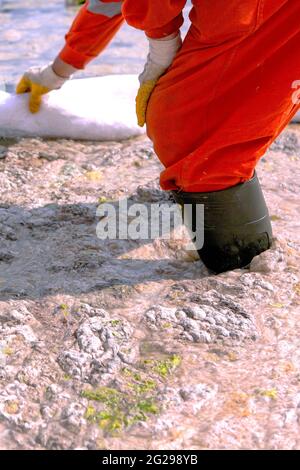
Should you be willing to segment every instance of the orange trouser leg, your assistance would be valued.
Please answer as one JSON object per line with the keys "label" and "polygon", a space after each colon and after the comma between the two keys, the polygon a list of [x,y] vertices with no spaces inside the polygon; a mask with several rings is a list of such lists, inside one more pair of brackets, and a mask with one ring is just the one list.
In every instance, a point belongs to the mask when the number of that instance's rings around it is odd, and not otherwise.
{"label": "orange trouser leg", "polygon": [[[160,80],[150,100],[147,115],[147,129],[157,154],[165,168],[161,175],[161,187],[166,190],[179,189],[190,192],[204,192],[224,189],[250,179],[257,162],[273,141],[288,123],[300,106],[293,103],[292,97],[295,91],[292,87],[293,82],[300,79],[300,1],[290,0],[242,0],[243,10],[235,15],[230,14],[230,7],[224,15],[221,10],[216,33],[216,18],[215,7],[218,2],[199,0],[199,13],[202,5],[202,20],[206,29],[201,32],[199,25],[197,6],[192,17],[193,23],[182,48],[168,72]],[[227,4],[237,4],[237,0],[226,0]],[[208,22],[211,17],[211,30]]]}

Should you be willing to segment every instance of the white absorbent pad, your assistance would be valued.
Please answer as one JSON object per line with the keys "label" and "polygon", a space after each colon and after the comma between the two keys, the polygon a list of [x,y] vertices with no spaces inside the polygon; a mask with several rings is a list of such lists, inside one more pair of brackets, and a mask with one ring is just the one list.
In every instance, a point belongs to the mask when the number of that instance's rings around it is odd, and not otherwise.
{"label": "white absorbent pad", "polygon": [[143,134],[145,130],[138,127],[135,109],[135,99],[139,84],[137,75],[112,75],[102,77],[70,80],[59,90],[55,90],[44,96],[40,111],[36,114],[31,114],[28,109],[28,94],[21,95],[9,94],[0,90],[0,137],[16,137],[23,136],[98,140],[103,141],[111,140],[118,141]]}
{"label": "white absorbent pad", "polygon": [[300,123],[300,112],[299,112],[297,113],[296,114],[292,119],[292,122],[295,123]]}

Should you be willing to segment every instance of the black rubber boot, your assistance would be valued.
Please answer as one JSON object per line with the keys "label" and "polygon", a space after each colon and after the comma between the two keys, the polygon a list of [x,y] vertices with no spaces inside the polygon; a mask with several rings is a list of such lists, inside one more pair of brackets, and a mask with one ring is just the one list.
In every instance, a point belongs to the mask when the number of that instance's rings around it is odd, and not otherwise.
{"label": "black rubber boot", "polygon": [[205,193],[189,193],[173,191],[173,195],[177,203],[181,205],[183,210],[186,204],[192,205],[193,209],[184,221],[188,228],[195,232],[196,224],[195,217],[197,204],[202,204],[204,208],[204,227],[202,226],[204,233],[204,246],[197,251],[205,265],[214,272],[218,273],[247,266],[255,256],[270,248],[272,241],[272,229],[268,211],[257,175],[255,174],[251,180],[233,187],[220,191]]}

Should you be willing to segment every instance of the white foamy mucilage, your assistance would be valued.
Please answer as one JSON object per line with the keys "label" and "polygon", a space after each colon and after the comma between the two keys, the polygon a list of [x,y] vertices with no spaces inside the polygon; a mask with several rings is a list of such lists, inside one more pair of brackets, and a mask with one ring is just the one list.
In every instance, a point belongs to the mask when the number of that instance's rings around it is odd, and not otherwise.
{"label": "white foamy mucilage", "polygon": [[135,98],[139,84],[137,75],[113,75],[111,76],[72,80],[68,82],[59,90],[55,90],[44,96],[40,111],[35,114],[31,114],[28,109],[28,94],[18,95],[8,93],[0,90],[0,137],[16,137],[23,136],[79,139],[80,140],[119,141],[143,134],[145,130],[138,127],[135,109]]}

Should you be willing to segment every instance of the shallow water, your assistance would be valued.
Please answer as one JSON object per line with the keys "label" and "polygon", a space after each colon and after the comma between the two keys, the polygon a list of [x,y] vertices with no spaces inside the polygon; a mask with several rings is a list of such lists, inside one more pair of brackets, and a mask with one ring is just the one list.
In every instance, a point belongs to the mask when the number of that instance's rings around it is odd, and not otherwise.
{"label": "shallow water", "polygon": [[[0,11],[1,32],[0,37],[0,63],[2,80],[15,82],[25,69],[31,66],[51,62],[64,44],[64,37],[77,11],[77,7],[65,7],[64,0],[54,0],[47,2],[40,0],[19,0],[13,1],[5,0]],[[142,57],[145,53],[146,42],[142,33],[124,26],[119,34],[107,50],[89,68],[88,75],[93,76],[114,73],[138,72],[142,64]]]}

